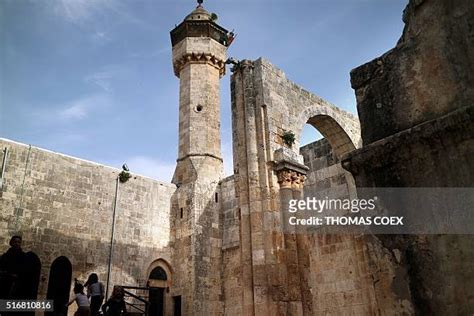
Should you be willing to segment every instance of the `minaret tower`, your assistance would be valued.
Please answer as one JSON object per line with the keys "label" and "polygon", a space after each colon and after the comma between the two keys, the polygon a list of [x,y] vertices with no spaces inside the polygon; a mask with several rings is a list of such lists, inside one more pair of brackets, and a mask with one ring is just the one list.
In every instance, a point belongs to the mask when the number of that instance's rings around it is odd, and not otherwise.
{"label": "minaret tower", "polygon": [[174,273],[173,284],[170,295],[182,297],[182,310],[185,315],[201,315],[222,314],[222,299],[220,273],[221,269],[220,208],[219,183],[223,175],[223,162],[221,154],[220,119],[220,79],[225,73],[226,50],[231,40],[227,31],[215,23],[217,16],[206,11],[199,0],[198,5],[178,26],[171,31],[171,36],[174,74],[180,79],[179,112],[179,144],[177,164],[172,182],[178,187],[172,199],[171,218],[172,261]]}
{"label": "minaret tower", "polygon": [[[171,31],[171,38],[173,49],[173,66],[175,75],[180,79],[179,118],[179,144],[178,163],[172,182],[179,185],[195,181],[198,177],[209,176],[213,178],[221,178],[223,171],[223,166],[221,152],[220,123],[220,103],[219,80],[225,73],[225,67],[226,53],[229,40],[227,31],[215,23],[212,15],[202,7],[202,0],[199,0],[197,8],[188,15],[181,24]],[[204,159],[207,166],[201,166]]]}

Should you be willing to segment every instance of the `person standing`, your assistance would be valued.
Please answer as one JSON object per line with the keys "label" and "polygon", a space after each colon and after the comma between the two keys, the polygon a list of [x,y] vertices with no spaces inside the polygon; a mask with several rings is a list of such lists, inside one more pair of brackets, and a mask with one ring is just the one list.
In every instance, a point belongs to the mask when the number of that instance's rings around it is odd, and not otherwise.
{"label": "person standing", "polygon": [[10,248],[1,256],[0,261],[0,299],[17,299],[22,297],[22,286],[21,282],[22,278],[22,274],[24,269],[26,256],[21,247],[22,243],[22,237],[17,235],[11,237],[9,244],[10,244]]}
{"label": "person standing", "polygon": [[91,316],[95,316],[98,315],[101,306],[104,299],[104,287],[103,283],[99,282],[98,277],[96,273],[92,273],[84,285],[87,289],[87,295],[90,299]]}

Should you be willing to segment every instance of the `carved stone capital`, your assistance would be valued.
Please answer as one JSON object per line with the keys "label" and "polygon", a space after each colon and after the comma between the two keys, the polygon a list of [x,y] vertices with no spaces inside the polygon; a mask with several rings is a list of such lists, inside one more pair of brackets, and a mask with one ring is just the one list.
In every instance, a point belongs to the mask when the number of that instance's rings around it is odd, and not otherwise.
{"label": "carved stone capital", "polygon": [[298,161],[295,161],[294,157],[288,157],[288,155],[284,155],[278,151],[275,155],[278,159],[275,163],[274,167],[278,177],[278,183],[280,184],[280,188],[290,188],[296,190],[302,190],[304,183],[306,173],[309,169],[308,167],[302,164]]}
{"label": "carved stone capital", "polygon": [[295,171],[293,175],[292,176],[292,187],[293,189],[301,191],[303,188],[306,177],[304,174],[299,173]]}
{"label": "carved stone capital", "polygon": [[280,189],[290,188],[293,189],[300,190],[303,188],[305,177],[306,179],[305,175],[297,171],[288,169],[282,169],[277,171],[278,181],[280,185]]}
{"label": "carved stone capital", "polygon": [[293,175],[292,176],[293,171],[286,169],[284,169],[277,172],[278,180],[279,185],[280,183],[280,188],[282,189],[286,188],[290,188],[292,187]]}
{"label": "carved stone capital", "polygon": [[196,63],[207,64],[212,66],[219,70],[220,76],[221,78],[225,73],[225,61],[218,58],[215,55],[207,53],[189,53],[181,55],[178,59],[174,59],[173,64],[174,72],[177,77],[179,77],[180,71],[189,63]]}

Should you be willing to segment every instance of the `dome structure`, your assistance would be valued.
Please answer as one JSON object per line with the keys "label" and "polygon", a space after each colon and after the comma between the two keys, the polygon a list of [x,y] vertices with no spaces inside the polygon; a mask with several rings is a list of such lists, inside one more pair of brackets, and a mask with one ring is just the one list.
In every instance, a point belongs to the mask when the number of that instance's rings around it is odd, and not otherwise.
{"label": "dome structure", "polygon": [[231,31],[230,34],[226,29],[220,26],[216,22],[218,16],[213,13],[209,13],[202,5],[203,0],[198,0],[198,6],[189,14],[185,17],[183,21],[170,32],[172,47],[173,47],[186,38],[195,37],[208,37],[227,47],[231,44],[234,35]]}
{"label": "dome structure", "polygon": [[210,21],[211,19],[211,14],[206,10],[201,6],[203,5],[198,5],[190,14],[186,16],[185,21],[193,21],[197,20],[204,21]]}

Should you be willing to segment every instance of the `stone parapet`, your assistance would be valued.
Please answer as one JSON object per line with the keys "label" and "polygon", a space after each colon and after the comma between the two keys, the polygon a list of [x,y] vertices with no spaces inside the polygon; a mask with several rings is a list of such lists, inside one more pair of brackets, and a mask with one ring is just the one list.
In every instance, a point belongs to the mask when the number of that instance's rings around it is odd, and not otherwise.
{"label": "stone parapet", "polygon": [[193,38],[186,38],[173,47],[173,67],[175,75],[179,78],[181,71],[186,65],[191,63],[198,64],[207,64],[219,70],[220,77],[226,74],[225,73],[226,47],[211,38],[191,37]]}

